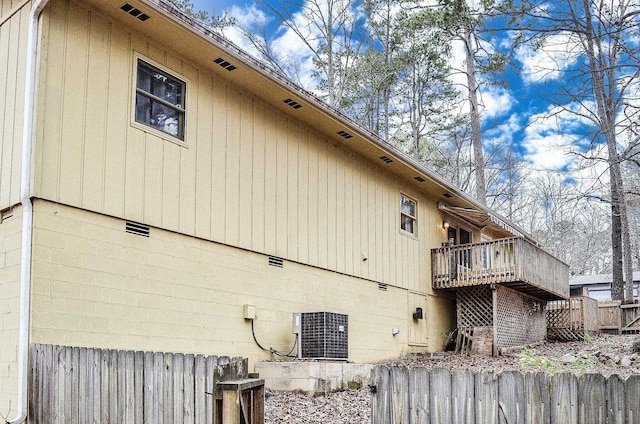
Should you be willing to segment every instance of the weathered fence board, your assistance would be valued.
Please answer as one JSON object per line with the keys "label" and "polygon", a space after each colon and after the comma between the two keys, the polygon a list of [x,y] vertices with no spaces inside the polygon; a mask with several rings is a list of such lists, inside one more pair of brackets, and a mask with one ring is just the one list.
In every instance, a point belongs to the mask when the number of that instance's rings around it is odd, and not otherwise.
{"label": "weathered fence board", "polygon": [[605,399],[607,405],[606,412],[606,422],[614,423],[625,422],[625,394],[624,381],[619,376],[615,375],[608,378],[606,385]]}
{"label": "weathered fence board", "polygon": [[640,399],[640,375],[633,375],[628,378],[625,383],[624,398],[624,408],[626,412],[626,419],[625,423],[640,423],[640,402],[637,401]]}
{"label": "weathered fence board", "polygon": [[429,412],[429,398],[430,392],[429,375],[426,369],[422,368],[414,368],[409,371],[409,423],[414,424],[429,423],[431,419]]}
{"label": "weathered fence board", "polygon": [[475,405],[477,423],[478,422],[489,424],[497,424],[498,387],[496,375],[490,371],[483,371],[475,374],[475,385],[476,391],[475,395],[476,407]]}
{"label": "weathered fence board", "polygon": [[623,379],[616,375],[608,377],[598,374],[586,374],[579,376],[569,373],[551,375],[543,373],[523,373],[515,371],[496,373],[490,371],[474,372],[467,370],[450,371],[444,368],[433,369],[378,366],[372,370],[372,385],[375,389],[371,401],[371,424],[408,423],[456,424],[460,423],[549,424],[582,424],[599,423],[622,424],[640,423],[640,374]]}
{"label": "weathered fence board", "polygon": [[390,424],[406,424],[409,420],[409,392],[406,387],[409,387],[408,373],[408,369],[404,367],[394,367],[390,370],[391,392],[391,401],[390,405],[392,409],[391,414],[391,419]]}
{"label": "weathered fence board", "polygon": [[499,396],[498,405],[498,419],[500,424],[524,424],[526,413],[526,400],[524,386],[524,377],[521,373],[513,371],[509,371],[501,374],[498,380],[498,392]]}
{"label": "weathered fence board", "polygon": [[376,382],[374,391],[371,402],[372,407],[371,414],[372,423],[387,423],[390,419],[390,407],[389,409],[391,385],[390,384],[390,371],[388,367],[384,366],[377,366],[372,371],[372,381]]}
{"label": "weathered fence board", "polygon": [[454,370],[451,375],[451,385],[456,388],[452,395],[452,422],[458,424],[471,424],[475,423],[475,406],[473,401],[475,390],[475,375],[469,370]]}
{"label": "weathered fence board", "polygon": [[544,374],[540,373],[528,373],[524,375],[524,387],[526,403],[526,409],[525,414],[526,418],[525,422],[529,423],[550,424],[550,388]]}
{"label": "weathered fence board", "polygon": [[[430,385],[429,389],[430,399],[431,423],[436,424],[456,424],[452,420],[451,404],[452,402],[452,381],[450,373],[447,369],[439,368],[435,368],[431,373]],[[418,387],[416,390],[420,390]]]}
{"label": "weathered fence board", "polygon": [[107,350],[34,344],[30,346],[30,367],[29,422],[41,424],[58,423],[62,424],[95,422],[108,423],[168,423],[209,424],[214,422],[213,395],[216,384],[221,381],[246,378],[248,374],[247,359],[211,356]]}

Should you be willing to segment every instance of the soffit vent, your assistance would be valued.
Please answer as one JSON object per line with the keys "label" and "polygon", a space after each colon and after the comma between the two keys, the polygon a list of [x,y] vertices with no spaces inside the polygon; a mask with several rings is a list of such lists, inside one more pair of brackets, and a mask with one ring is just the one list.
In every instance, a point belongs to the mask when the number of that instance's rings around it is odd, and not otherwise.
{"label": "soffit vent", "polygon": [[381,283],[378,284],[378,289],[382,291],[387,291],[387,286],[388,288],[387,284]]}
{"label": "soffit vent", "polygon": [[282,268],[283,266],[283,259],[278,257],[273,256],[269,256],[268,260],[268,264],[271,266],[279,267]]}
{"label": "soffit vent", "polygon": [[386,156],[383,156],[379,157],[379,159],[388,164],[393,162],[394,161],[390,158]]}
{"label": "soffit vent", "polygon": [[238,68],[235,68],[237,67],[233,65],[224,59],[220,57],[217,58],[212,61],[228,71],[232,71]]}
{"label": "soffit vent", "polygon": [[352,135],[346,132],[341,130],[342,131],[338,131],[337,134],[346,139],[349,139],[353,137]]}
{"label": "soffit vent", "polygon": [[442,196],[446,198],[449,198],[453,197],[451,194],[447,193],[443,193]]}
{"label": "soffit vent", "polygon": [[414,177],[415,180],[419,182],[424,182],[426,181],[423,177],[419,176]]}
{"label": "soffit vent", "polygon": [[150,229],[149,225],[143,224],[142,224],[130,221],[126,221],[126,232],[128,233],[145,237],[149,237]]}
{"label": "soffit vent", "polygon": [[291,107],[295,109],[298,109],[302,107],[302,105],[293,100],[289,98],[288,98],[283,101],[283,102]]}
{"label": "soffit vent", "polygon": [[144,22],[150,18],[150,16],[142,12],[142,11],[127,3],[125,3],[119,8],[122,10],[142,21]]}

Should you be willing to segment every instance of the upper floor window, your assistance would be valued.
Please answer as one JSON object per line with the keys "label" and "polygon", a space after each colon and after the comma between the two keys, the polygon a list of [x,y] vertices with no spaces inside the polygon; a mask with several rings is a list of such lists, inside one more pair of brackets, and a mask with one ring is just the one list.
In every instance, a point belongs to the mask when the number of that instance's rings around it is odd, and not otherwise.
{"label": "upper floor window", "polygon": [[139,59],[137,63],[137,75],[135,109],[135,121],[149,126],[178,139],[184,141],[186,83],[179,79]]}
{"label": "upper floor window", "polygon": [[401,220],[400,225],[401,229],[411,234],[416,235],[416,201],[406,196],[401,194],[400,203],[400,214]]}

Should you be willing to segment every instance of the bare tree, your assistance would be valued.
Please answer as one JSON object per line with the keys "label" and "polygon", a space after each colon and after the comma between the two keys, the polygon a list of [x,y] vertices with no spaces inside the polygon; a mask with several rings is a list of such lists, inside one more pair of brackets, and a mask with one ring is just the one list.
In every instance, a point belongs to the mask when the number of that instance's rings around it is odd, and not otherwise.
{"label": "bare tree", "polygon": [[[630,100],[632,92],[628,89],[636,84],[640,74],[638,65],[640,56],[635,39],[638,26],[638,14],[636,5],[627,0],[606,2],[598,0],[566,0],[559,3],[544,2],[529,10],[526,31],[536,42],[536,46],[544,48],[547,41],[554,37],[555,47],[562,46],[567,54],[573,55],[574,61],[570,65],[544,70],[548,72],[561,72],[565,82],[550,99],[566,112],[574,114],[578,120],[591,123],[591,144],[606,143],[608,171],[610,189],[611,215],[612,269],[613,276],[612,298],[625,301],[624,285],[632,285],[632,270],[628,221],[624,186],[621,171],[622,156],[617,137],[620,132],[632,123],[621,114],[624,107],[632,107],[638,103]],[[580,107],[566,107],[572,103]]]}

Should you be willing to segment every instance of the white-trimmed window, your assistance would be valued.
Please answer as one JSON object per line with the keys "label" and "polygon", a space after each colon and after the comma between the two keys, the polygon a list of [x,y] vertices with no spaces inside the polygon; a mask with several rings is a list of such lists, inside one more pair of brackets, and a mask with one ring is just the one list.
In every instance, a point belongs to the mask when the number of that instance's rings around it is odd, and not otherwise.
{"label": "white-trimmed window", "polygon": [[416,201],[408,197],[401,193],[400,200],[400,228],[404,231],[413,235],[417,235],[416,221],[417,205]]}
{"label": "white-trimmed window", "polygon": [[150,64],[141,59],[137,59],[137,69],[135,105],[135,121],[153,128],[178,139],[184,142],[185,126],[185,113],[186,83],[182,80]]}

